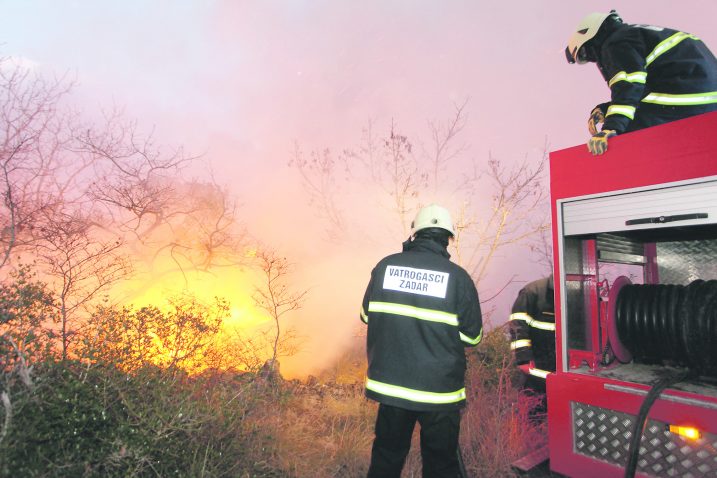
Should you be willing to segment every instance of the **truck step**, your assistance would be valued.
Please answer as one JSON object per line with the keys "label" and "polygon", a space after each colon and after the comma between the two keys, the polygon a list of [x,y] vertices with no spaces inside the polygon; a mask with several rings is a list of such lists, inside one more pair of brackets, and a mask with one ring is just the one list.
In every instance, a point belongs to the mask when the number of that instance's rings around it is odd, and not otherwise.
{"label": "truck step", "polygon": [[530,471],[530,470],[543,463],[549,459],[549,449],[548,444],[520,458],[512,463],[512,467],[524,472]]}

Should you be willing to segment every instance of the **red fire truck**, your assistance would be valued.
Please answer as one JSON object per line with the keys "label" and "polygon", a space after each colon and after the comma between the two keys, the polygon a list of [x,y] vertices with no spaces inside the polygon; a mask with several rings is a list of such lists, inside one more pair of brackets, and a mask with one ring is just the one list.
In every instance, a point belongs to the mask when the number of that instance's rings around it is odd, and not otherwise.
{"label": "red fire truck", "polygon": [[550,466],[553,471],[572,477],[640,476],[645,477],[717,477],[717,253],[717,113],[710,113],[612,138],[606,155],[591,156],[584,145],[551,153],[550,166],[554,258],[557,371],[547,377]]}

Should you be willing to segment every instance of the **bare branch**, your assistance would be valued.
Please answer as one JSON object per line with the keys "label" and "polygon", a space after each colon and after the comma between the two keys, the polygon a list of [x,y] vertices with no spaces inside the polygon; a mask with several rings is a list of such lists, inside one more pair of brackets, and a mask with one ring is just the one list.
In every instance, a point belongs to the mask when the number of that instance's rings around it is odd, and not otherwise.
{"label": "bare branch", "polygon": [[345,223],[342,211],[339,207],[339,194],[341,190],[338,184],[337,175],[337,169],[339,162],[327,148],[321,152],[311,152],[309,160],[305,159],[298,145],[295,144],[293,156],[289,163],[289,167],[295,167],[301,176],[302,184],[309,198],[309,203],[316,207],[319,216],[326,221],[328,225],[325,230],[328,240],[337,241],[341,239]]}
{"label": "bare branch", "polygon": [[455,146],[453,143],[466,125],[465,109],[469,101],[467,98],[463,103],[454,105],[455,110],[453,115],[443,126],[434,121],[429,121],[429,128],[431,136],[431,150],[424,153],[428,158],[432,172],[431,177],[434,193],[438,191],[438,188],[441,183],[441,178],[440,173],[445,172],[450,163],[466,151],[466,145],[459,145]]}
{"label": "bare branch", "polygon": [[291,271],[292,265],[286,258],[278,255],[272,250],[261,250],[257,255],[259,266],[264,275],[264,283],[262,287],[255,288],[254,301],[257,306],[267,312],[273,320],[276,328],[271,366],[273,367],[276,362],[281,335],[280,320],[285,314],[300,309],[309,290],[293,291],[286,282],[287,278]]}
{"label": "bare branch", "polygon": [[[548,145],[546,141],[542,158],[537,159],[526,156],[518,162],[506,162],[489,155],[488,160],[480,163],[466,157],[469,147],[459,140],[466,129],[468,99],[455,105],[452,115],[445,122],[429,121],[427,141],[421,144],[421,154],[415,155],[412,141],[399,131],[393,120],[384,138],[377,138],[373,121],[363,130],[359,148],[345,152],[348,179],[341,184],[342,194],[328,194],[323,182],[330,175],[334,185],[338,179],[331,169],[299,167],[300,175],[312,205],[319,206],[333,231],[347,227],[346,222],[331,221],[330,210],[341,211],[347,208],[346,198],[350,196],[351,188],[358,189],[362,202],[387,208],[403,229],[404,238],[407,233],[413,211],[430,202],[438,201],[453,210],[457,234],[451,252],[460,264],[468,270],[478,286],[485,279],[500,253],[507,246],[525,244],[547,228],[548,219],[544,212],[547,205],[547,188],[542,187],[546,170]],[[368,231],[385,229],[374,214],[368,224],[358,224],[358,233],[351,236],[364,240]],[[305,165],[297,151],[293,165]],[[344,229],[341,237],[347,237],[348,231]],[[498,286],[498,293],[506,288]]]}

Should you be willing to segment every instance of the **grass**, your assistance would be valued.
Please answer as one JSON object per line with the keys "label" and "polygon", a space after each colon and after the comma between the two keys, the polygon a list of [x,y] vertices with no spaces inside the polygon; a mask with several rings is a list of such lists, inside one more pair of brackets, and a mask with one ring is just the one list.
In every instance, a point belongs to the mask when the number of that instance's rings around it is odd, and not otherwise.
{"label": "grass", "polygon": [[[153,367],[128,372],[106,365],[72,362],[50,362],[33,367],[33,387],[27,387],[18,381],[6,391],[12,401],[12,419],[0,444],[0,476],[123,476],[233,477],[346,478],[365,476],[368,469],[377,404],[364,398],[359,369],[366,369],[361,360],[349,360],[353,367],[340,367],[343,377],[331,374],[314,383],[266,381],[254,375],[213,372],[193,377]],[[527,420],[532,403],[515,386],[507,339],[499,330],[487,333],[481,345],[470,351],[467,384],[468,401],[462,417],[461,448],[468,476],[514,477],[510,463],[545,442],[545,431]],[[417,430],[402,476],[415,477],[422,474]]]}
{"label": "grass", "polygon": [[[538,448],[546,442],[546,431],[543,425],[532,423],[528,420],[529,412],[536,404],[535,400],[523,395],[516,384],[516,370],[512,363],[508,340],[502,330],[496,329],[487,333],[480,346],[469,351],[469,365],[466,379],[468,400],[462,415],[461,430],[461,446],[463,458],[469,477],[513,477],[518,475],[510,466],[513,461]],[[364,477],[368,467],[377,407],[375,403],[365,400],[361,386],[353,388],[350,394],[336,392],[347,390],[336,373],[323,378],[328,381],[318,388],[322,393],[306,393],[286,403],[280,421],[283,427],[277,437],[277,452],[281,459],[280,467],[293,477]],[[413,438],[413,444],[404,468],[402,477],[420,477],[421,473],[418,425]],[[340,367],[345,376],[357,376],[357,369],[366,368],[360,360],[342,357],[341,363],[353,363],[354,367]]]}

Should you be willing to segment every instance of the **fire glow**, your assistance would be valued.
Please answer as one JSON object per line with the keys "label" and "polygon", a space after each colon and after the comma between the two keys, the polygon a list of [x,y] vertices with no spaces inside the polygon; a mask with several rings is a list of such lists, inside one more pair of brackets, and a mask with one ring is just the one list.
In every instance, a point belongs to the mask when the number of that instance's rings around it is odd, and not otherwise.
{"label": "fire glow", "polygon": [[[222,317],[219,331],[212,339],[213,344],[224,347],[237,337],[237,332],[250,336],[271,323],[271,318],[255,306],[252,296],[254,288],[250,275],[238,269],[234,270],[227,269],[212,273],[198,272],[185,273],[177,272],[163,274],[160,279],[149,281],[129,281],[116,291],[123,297],[122,303],[133,309],[152,306],[166,313],[172,310],[172,300],[186,296],[210,307],[217,298],[227,301],[228,310],[226,315]],[[200,372],[208,367],[200,362],[193,365],[191,372]]]}

